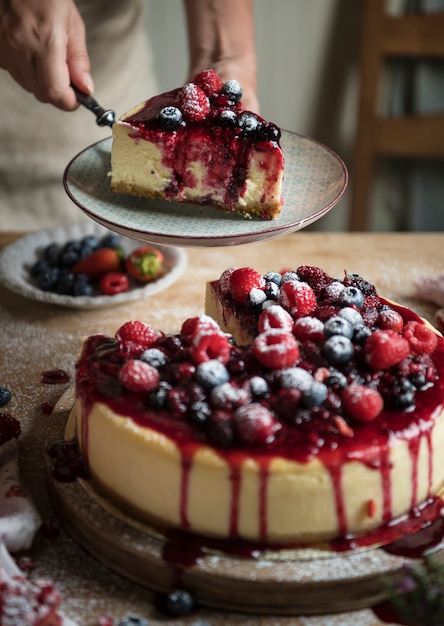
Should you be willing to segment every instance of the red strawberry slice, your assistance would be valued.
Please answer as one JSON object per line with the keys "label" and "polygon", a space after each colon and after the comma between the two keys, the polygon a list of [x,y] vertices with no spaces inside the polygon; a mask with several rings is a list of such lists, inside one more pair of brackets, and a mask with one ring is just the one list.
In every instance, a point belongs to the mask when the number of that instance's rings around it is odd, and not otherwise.
{"label": "red strawberry slice", "polygon": [[96,250],[80,260],[73,266],[72,270],[74,274],[84,274],[93,280],[99,279],[106,274],[112,272],[116,272],[120,270],[122,262],[122,256],[119,249],[103,248]]}

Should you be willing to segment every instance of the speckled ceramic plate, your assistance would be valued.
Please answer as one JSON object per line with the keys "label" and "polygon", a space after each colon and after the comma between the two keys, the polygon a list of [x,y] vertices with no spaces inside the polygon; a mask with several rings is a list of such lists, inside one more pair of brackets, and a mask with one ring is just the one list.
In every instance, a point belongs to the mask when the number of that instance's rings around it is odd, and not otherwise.
{"label": "speckled ceramic plate", "polygon": [[[100,238],[110,231],[89,220],[85,220],[81,223],[72,224],[34,232],[17,240],[5,248],[0,255],[0,282],[12,291],[32,300],[77,309],[96,309],[107,308],[153,295],[167,288],[180,278],[187,266],[187,255],[185,251],[178,248],[157,246],[163,253],[168,270],[164,276],[149,284],[131,285],[129,290],[112,296],[107,295],[79,296],[62,295],[44,291],[38,288],[31,277],[30,268],[40,257],[41,251],[49,244],[53,242],[63,244],[70,240],[80,239],[87,235],[95,235]],[[141,244],[137,240],[122,237],[120,244],[126,254],[135,249]]]}
{"label": "speckled ceramic plate", "polygon": [[339,200],[345,192],[348,180],[347,170],[343,162],[334,152],[310,138],[283,130],[281,143],[285,158],[285,178],[283,188],[284,205],[280,215],[275,220],[249,219],[208,206],[200,207],[195,205],[158,200],[142,199],[112,192],[109,179],[111,146],[112,139],[108,138],[90,146],[73,158],[66,168],[64,179],[65,188],[69,196],[86,214],[99,223],[121,234],[147,242],[177,246],[208,247],[249,243],[273,238],[302,229],[326,214]]}

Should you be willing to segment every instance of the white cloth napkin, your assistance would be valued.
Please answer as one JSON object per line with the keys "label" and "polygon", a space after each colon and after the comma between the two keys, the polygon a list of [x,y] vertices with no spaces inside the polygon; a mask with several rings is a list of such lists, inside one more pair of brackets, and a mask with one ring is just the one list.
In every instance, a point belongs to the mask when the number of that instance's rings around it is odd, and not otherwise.
{"label": "white cloth napkin", "polygon": [[11,552],[27,549],[31,546],[34,537],[41,524],[41,519],[31,499],[22,486],[20,481],[16,440],[12,439],[0,447],[0,539]]}

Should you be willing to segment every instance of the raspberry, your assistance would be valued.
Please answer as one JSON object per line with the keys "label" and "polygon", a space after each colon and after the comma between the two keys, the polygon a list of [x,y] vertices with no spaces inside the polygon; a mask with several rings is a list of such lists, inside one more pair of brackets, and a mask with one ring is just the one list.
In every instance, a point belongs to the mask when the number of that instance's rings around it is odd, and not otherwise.
{"label": "raspberry", "polygon": [[230,344],[227,335],[223,334],[222,332],[211,329],[205,329],[200,332],[194,334],[192,338],[191,347],[191,357],[194,363],[198,364],[210,360],[216,359],[224,364],[228,363],[230,355]]}
{"label": "raspberry", "polygon": [[383,399],[379,392],[375,389],[354,383],[353,383],[343,391],[341,397],[344,410],[350,416],[358,420],[366,422],[375,419],[383,409]]}
{"label": "raspberry", "polygon": [[217,72],[213,69],[206,69],[197,74],[193,79],[193,83],[200,87],[207,96],[211,97],[215,95],[220,92],[223,84],[221,79]]}
{"label": "raspberry", "polygon": [[404,321],[402,317],[398,312],[393,309],[384,309],[379,312],[377,324],[382,329],[389,329],[393,330],[397,332],[401,332],[404,325]]}
{"label": "raspberry", "polygon": [[182,325],[180,333],[181,337],[186,343],[190,341],[193,335],[203,330],[220,330],[220,328],[215,320],[209,316],[204,314],[204,315],[197,316],[186,319]]}
{"label": "raspberry", "polygon": [[251,403],[251,404],[239,407],[233,414],[234,423],[236,432],[239,438],[243,442],[249,444],[271,443],[275,439],[275,434],[280,428],[280,424],[269,410],[265,407],[258,403]]}
{"label": "raspberry", "polygon": [[264,289],[265,284],[265,280],[261,274],[252,268],[248,267],[244,267],[235,270],[231,273],[230,286],[231,295],[234,301],[243,304],[246,300],[251,289],[256,288]]}
{"label": "raspberry", "polygon": [[270,369],[286,368],[294,365],[299,357],[299,347],[293,335],[279,329],[272,329],[258,335],[254,341],[253,352],[257,360],[264,366]]}
{"label": "raspberry", "polygon": [[305,316],[298,319],[294,322],[293,333],[298,340],[302,342],[309,340],[317,342],[322,340],[324,337],[324,325],[321,320],[311,316]]}
{"label": "raspberry", "polygon": [[364,351],[366,360],[369,366],[373,369],[387,369],[399,363],[409,355],[410,351],[410,344],[406,339],[393,330],[388,329],[386,330],[377,330],[369,336],[364,345]]}
{"label": "raspberry", "polygon": [[222,272],[222,273],[219,279],[219,283],[220,289],[222,294],[226,295],[230,294],[231,290],[231,276],[232,274],[235,270],[235,268],[229,268]]}
{"label": "raspberry", "polygon": [[313,312],[317,305],[317,298],[312,288],[306,283],[295,281],[288,281],[282,285],[279,296],[278,301],[293,317],[299,317],[306,316]]}
{"label": "raspberry", "polygon": [[193,122],[200,121],[206,118],[210,111],[210,103],[208,98],[202,89],[193,83],[187,83],[180,91],[177,97],[177,104],[181,111],[185,120]]}
{"label": "raspberry", "polygon": [[403,337],[408,340],[409,343],[412,350],[419,353],[432,354],[436,347],[438,340],[438,336],[433,330],[422,323],[415,321],[409,321],[405,326],[403,332]]}
{"label": "raspberry", "polygon": [[137,359],[129,359],[122,367],[119,373],[119,379],[122,385],[131,391],[153,391],[158,385],[160,378],[158,370],[150,365]]}
{"label": "raspberry", "polygon": [[114,295],[128,291],[129,287],[129,279],[126,273],[120,272],[112,272],[104,275],[101,279],[99,285],[100,292],[106,295]]}
{"label": "raspberry", "polygon": [[284,308],[279,305],[272,305],[261,312],[258,321],[258,329],[259,333],[265,332],[273,328],[282,330],[288,332],[292,332],[293,326],[293,320],[289,313]]}
{"label": "raspberry", "polygon": [[115,337],[119,342],[122,351],[136,356],[141,354],[156,341],[158,337],[158,333],[154,328],[147,324],[139,321],[128,321],[121,326],[116,333]]}

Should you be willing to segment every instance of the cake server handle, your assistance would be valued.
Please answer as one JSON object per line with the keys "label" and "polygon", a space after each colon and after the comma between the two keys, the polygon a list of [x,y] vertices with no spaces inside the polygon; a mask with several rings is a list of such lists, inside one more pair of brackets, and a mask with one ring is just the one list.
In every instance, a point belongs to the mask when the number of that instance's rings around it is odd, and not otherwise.
{"label": "cake server handle", "polygon": [[96,123],[100,126],[108,126],[112,127],[115,122],[116,115],[114,111],[110,109],[106,110],[102,107],[99,104],[92,96],[81,91],[74,85],[71,83],[70,87],[74,90],[78,102],[83,106],[92,112],[93,112],[96,117]]}

